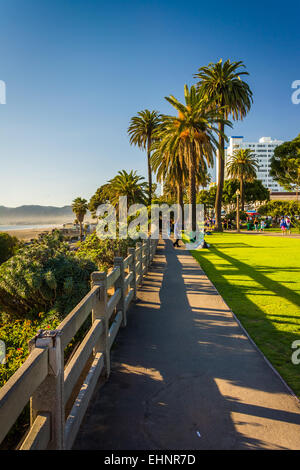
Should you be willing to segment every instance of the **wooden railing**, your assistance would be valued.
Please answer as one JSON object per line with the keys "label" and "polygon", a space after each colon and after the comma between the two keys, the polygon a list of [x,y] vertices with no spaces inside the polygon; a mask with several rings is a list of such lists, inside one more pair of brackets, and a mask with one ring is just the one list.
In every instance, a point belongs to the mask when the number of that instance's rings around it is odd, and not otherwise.
{"label": "wooden railing", "polygon": [[[42,330],[29,343],[30,354],[25,362],[0,390],[0,443],[2,442],[26,405],[30,400],[30,428],[25,438],[19,446],[20,450],[47,449],[71,449],[89,402],[100,376],[107,379],[110,373],[110,351],[120,327],[127,325],[127,312],[131,302],[136,300],[137,287],[141,284],[156,251],[157,240],[146,239],[135,248],[130,248],[127,258],[115,258],[113,269],[108,275],[104,272],[94,272],[91,277],[92,289],[54,331]],[[64,352],[78,331],[91,317],[90,326],[82,341],[75,350],[66,365],[64,365]]]}

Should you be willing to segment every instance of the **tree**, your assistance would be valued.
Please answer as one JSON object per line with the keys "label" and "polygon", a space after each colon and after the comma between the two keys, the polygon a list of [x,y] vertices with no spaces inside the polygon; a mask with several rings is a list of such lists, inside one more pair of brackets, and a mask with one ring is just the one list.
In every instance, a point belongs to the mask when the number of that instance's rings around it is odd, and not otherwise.
{"label": "tree", "polygon": [[216,110],[210,107],[209,103],[198,94],[194,85],[190,89],[185,85],[184,90],[185,104],[180,103],[174,96],[164,98],[178,111],[178,116],[171,116],[167,115],[163,116],[163,124],[158,133],[158,137],[161,141],[160,146],[161,153],[177,154],[180,159],[185,161],[188,169],[189,202],[192,208],[191,215],[191,222],[192,230],[196,231],[196,174],[200,167],[205,174],[208,166],[213,166],[213,157],[217,143],[213,133],[218,133],[215,123],[221,119]]}
{"label": "tree", "polygon": [[229,160],[227,164],[227,169],[228,173],[231,177],[239,180],[240,184],[241,206],[241,210],[244,211],[245,196],[244,191],[244,183],[247,181],[253,181],[256,177],[256,170],[258,167],[258,162],[251,150],[252,149],[240,149],[234,151],[232,156]]}
{"label": "tree", "polygon": [[250,109],[252,101],[252,93],[249,86],[245,81],[241,80],[241,75],[248,75],[247,71],[240,71],[241,67],[245,67],[242,61],[232,62],[229,59],[223,63],[222,59],[217,63],[211,63],[207,66],[199,68],[198,72],[194,77],[199,79],[197,84],[198,90],[212,102],[216,110],[222,114],[223,120],[219,121],[218,170],[218,182],[215,206],[215,210],[217,231],[222,231],[221,215],[222,197],[224,182],[224,142],[225,138],[224,131],[226,125],[225,120],[231,115],[233,120],[242,119]]}
{"label": "tree", "polygon": [[83,221],[88,209],[88,205],[87,200],[79,197],[78,197],[73,201],[72,205],[72,209],[80,225],[80,241],[84,240],[83,239]]}
{"label": "tree", "polygon": [[92,214],[93,217],[95,217],[97,208],[100,206],[98,205],[105,204],[109,199],[109,184],[107,183],[98,188],[95,193],[91,198],[89,202],[89,209]]}
{"label": "tree", "polygon": [[274,179],[276,181],[287,190],[292,191],[296,191],[298,201],[298,195],[300,183],[300,133],[294,140],[285,142],[274,149],[274,154],[271,160],[271,167],[270,174]]}
{"label": "tree", "polygon": [[136,203],[140,203],[144,204],[146,201],[146,194],[147,184],[143,180],[145,179],[137,174],[136,171],[131,170],[128,174],[125,170],[123,170],[118,172],[118,174],[114,178],[109,181],[108,190],[109,195],[110,193],[110,201],[112,205],[117,206],[119,202],[119,197],[123,196],[127,196],[127,206],[129,206]]}
{"label": "tree", "polygon": [[151,146],[155,138],[155,133],[159,126],[161,118],[159,113],[156,111],[150,111],[147,109],[137,113],[137,116],[133,116],[131,119],[131,123],[128,129],[128,133],[130,137],[130,143],[136,145],[141,148],[145,149],[147,152],[148,174],[149,198],[149,205],[151,205],[152,197],[152,173],[150,157],[151,157]]}
{"label": "tree", "polygon": [[270,201],[263,205],[258,208],[258,212],[262,215],[266,215],[279,218],[283,216],[288,215],[292,217],[300,215],[300,204],[295,201]]}
{"label": "tree", "polygon": [[161,141],[157,139],[155,146],[152,146],[154,151],[151,157],[151,164],[153,169],[157,176],[157,181],[163,181],[164,187],[164,194],[171,197],[177,196],[177,203],[183,208],[183,195],[187,180],[187,172],[188,174],[186,163],[182,157],[181,159],[180,153],[175,150],[174,152],[162,151],[160,147]]}
{"label": "tree", "polygon": [[17,250],[20,246],[21,245],[17,238],[15,237],[10,236],[9,234],[4,232],[0,232],[0,264],[6,261],[15,254]]}

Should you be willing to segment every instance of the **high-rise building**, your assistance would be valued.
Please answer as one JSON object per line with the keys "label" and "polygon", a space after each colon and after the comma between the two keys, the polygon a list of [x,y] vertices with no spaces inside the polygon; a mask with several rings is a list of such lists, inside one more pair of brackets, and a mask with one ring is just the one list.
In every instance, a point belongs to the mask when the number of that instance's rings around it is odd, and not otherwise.
{"label": "high-rise building", "polygon": [[231,136],[228,147],[225,150],[225,178],[229,178],[226,171],[226,164],[231,156],[232,156],[234,151],[240,149],[251,149],[257,160],[259,165],[257,172],[257,179],[262,181],[263,185],[272,192],[285,191],[277,182],[276,183],[270,175],[270,161],[276,147],[284,142],[283,141],[277,140],[272,140],[271,137],[261,137],[258,142],[245,142],[243,136]]}

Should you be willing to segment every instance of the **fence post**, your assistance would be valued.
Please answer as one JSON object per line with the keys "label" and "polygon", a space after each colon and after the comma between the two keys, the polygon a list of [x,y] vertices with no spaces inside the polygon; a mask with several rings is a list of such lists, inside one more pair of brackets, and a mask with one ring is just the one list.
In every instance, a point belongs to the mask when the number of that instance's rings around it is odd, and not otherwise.
{"label": "fence post", "polygon": [[115,257],[114,260],[114,267],[120,267],[120,275],[118,279],[116,280],[115,285],[115,289],[116,291],[119,287],[121,290],[121,297],[116,307],[117,312],[120,311],[122,312],[122,325],[124,328],[127,324],[127,318],[125,306],[125,284],[124,261],[122,257]]}
{"label": "fence post", "polygon": [[94,307],[92,313],[92,321],[99,319],[103,320],[104,330],[97,343],[94,349],[95,353],[97,352],[101,352],[104,354],[105,374],[106,378],[108,378],[110,374],[110,350],[108,342],[109,327],[107,313],[107,276],[105,272],[93,272],[91,275],[92,287],[99,286],[99,293],[95,300]]}
{"label": "fence post", "polygon": [[151,257],[150,242],[150,238],[148,237],[146,241],[146,253],[147,259],[146,257],[147,265],[147,271],[150,266],[151,262]]}
{"label": "fence post", "polygon": [[136,257],[135,248],[132,247],[128,249],[129,255],[132,255],[133,259],[132,258],[132,262],[129,268],[129,271],[133,273],[133,279],[130,284],[130,288],[133,288],[134,293],[133,300],[136,301],[137,297],[136,275],[137,275],[136,270]]}
{"label": "fence post", "polygon": [[64,427],[65,417],[63,389],[64,383],[64,357],[61,344],[61,333],[56,330],[41,330],[29,343],[29,348],[30,352],[36,348],[48,348],[48,375],[41,385],[37,388],[30,399],[30,426],[32,426],[37,416],[41,413],[49,413],[51,417],[51,430],[50,441],[48,447],[49,450],[62,450],[64,447]]}
{"label": "fence post", "polygon": [[141,242],[137,242],[136,245],[137,248],[140,248],[139,252],[137,256],[137,260],[140,264],[136,274],[137,274],[137,277],[139,277],[139,281],[138,284],[139,286],[142,282],[142,244]]}

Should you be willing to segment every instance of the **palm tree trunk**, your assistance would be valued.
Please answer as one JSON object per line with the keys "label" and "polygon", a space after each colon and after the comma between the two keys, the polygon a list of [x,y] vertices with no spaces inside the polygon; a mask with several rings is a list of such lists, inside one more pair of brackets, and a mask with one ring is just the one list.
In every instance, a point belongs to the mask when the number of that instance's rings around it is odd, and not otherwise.
{"label": "palm tree trunk", "polygon": [[80,220],[80,240],[82,243],[83,237],[83,224]]}
{"label": "palm tree trunk", "polygon": [[241,211],[244,211],[244,183],[243,176],[241,176],[240,179],[240,186],[241,202]]}
{"label": "palm tree trunk", "polygon": [[189,202],[191,205],[190,221],[191,223],[192,231],[196,232],[196,195],[195,174],[196,164],[195,166],[194,144],[190,142],[189,151]]}
{"label": "palm tree trunk", "polygon": [[223,231],[221,219],[222,202],[222,198],[224,182],[224,165],[225,167],[224,158],[224,138],[222,134],[224,133],[224,125],[221,121],[218,125],[220,134],[219,135],[218,163],[218,182],[216,196],[215,205],[216,231],[221,232]]}
{"label": "palm tree trunk", "polygon": [[148,170],[148,175],[149,193],[149,205],[151,205],[152,201],[152,171],[150,158],[151,156],[151,138],[148,138],[147,149]]}

